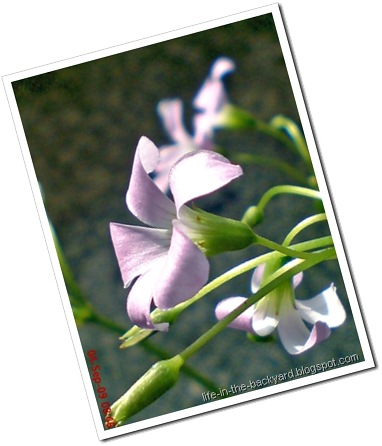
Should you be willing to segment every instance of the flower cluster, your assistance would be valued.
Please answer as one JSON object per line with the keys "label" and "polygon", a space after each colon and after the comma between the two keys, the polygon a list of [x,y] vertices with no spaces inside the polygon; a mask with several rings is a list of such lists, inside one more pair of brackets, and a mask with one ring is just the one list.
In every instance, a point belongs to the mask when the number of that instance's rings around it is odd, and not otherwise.
{"label": "flower cluster", "polygon": [[[167,331],[169,323],[154,323],[152,319],[152,309],[168,310],[191,298],[207,283],[209,276],[209,255],[245,248],[256,242],[256,235],[246,222],[233,220],[205,212],[194,205],[193,201],[225,186],[243,174],[242,167],[234,164],[214,150],[213,136],[216,126],[232,126],[232,112],[223,83],[224,76],[235,69],[234,63],[229,58],[220,58],[213,65],[209,75],[198,92],[193,102],[196,112],[194,118],[194,134],[190,135],[183,125],[183,104],[178,98],[161,101],[157,107],[164,126],[173,143],[158,149],[152,141],[143,136],[138,142],[126,197],[126,204],[131,213],[146,226],[140,226],[111,223],[110,228],[112,240],[125,288],[130,288],[127,300],[127,312],[132,323],[144,329]],[[282,344],[290,354],[300,354],[330,336],[330,328],[339,326],[344,322],[346,315],[333,285],[312,299],[296,300],[294,291],[302,279],[302,273],[284,282],[234,319],[228,326],[261,336],[267,336],[277,327]],[[253,294],[258,291],[281,265],[270,262],[254,270],[251,287]],[[220,302],[216,308],[216,319],[223,319],[245,301],[246,297],[231,297]],[[310,331],[307,327],[306,322],[314,326]],[[239,115],[235,114],[236,123]]]}

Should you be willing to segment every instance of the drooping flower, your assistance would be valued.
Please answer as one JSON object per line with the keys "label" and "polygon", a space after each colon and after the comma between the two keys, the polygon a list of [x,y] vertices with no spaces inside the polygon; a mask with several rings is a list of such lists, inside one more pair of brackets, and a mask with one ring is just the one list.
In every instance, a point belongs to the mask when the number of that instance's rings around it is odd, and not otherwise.
{"label": "drooping flower", "polygon": [[[126,196],[126,203],[132,214],[149,227],[127,225],[116,223],[110,223],[111,236],[125,288],[132,285],[127,301],[128,314],[133,323],[144,328],[167,329],[167,324],[154,327],[150,317],[152,304],[161,309],[168,309],[192,297],[208,281],[209,265],[206,255],[225,250],[226,231],[231,229],[239,244],[233,249],[240,249],[253,242],[253,234],[247,226],[240,222],[232,221],[187,207],[186,203],[220,188],[242,175],[242,169],[215,152],[203,150],[187,154],[174,165],[170,174],[170,187],[174,201],[164,194],[148,175],[155,170],[159,160],[159,150],[147,137],[142,137],[139,141],[136,151],[128,190]],[[219,231],[219,223],[224,228]]]}
{"label": "drooping flower", "polygon": [[160,147],[161,157],[160,161],[155,171],[154,181],[162,191],[167,191],[168,187],[168,174],[173,164],[184,155],[192,151],[202,149],[210,150],[214,149],[213,136],[213,129],[214,121],[213,117],[220,109],[226,101],[226,95],[222,79],[224,75],[233,70],[234,66],[233,62],[223,57],[216,60],[211,69],[211,74],[204,83],[194,101],[194,106],[199,110],[194,119],[194,134],[192,135],[188,132],[183,123],[183,105],[181,99],[166,99],[159,102],[157,109],[159,115],[162,121],[163,126],[173,143]]}
{"label": "drooping flower", "polygon": [[[254,306],[246,310],[230,324],[230,327],[241,330],[260,336],[268,336],[277,328],[281,342],[289,354],[299,354],[311,348],[320,342],[328,338],[331,332],[330,328],[338,327],[346,320],[346,314],[333,284],[313,298],[302,300],[296,300],[294,290],[301,282],[303,274],[299,273],[292,280],[282,284],[257,302]],[[243,297],[232,297],[223,300],[216,306],[215,313],[217,318],[221,319],[247,299]],[[252,277],[251,288],[253,293],[257,292],[261,285],[266,265],[262,265],[256,268]],[[307,327],[305,322],[314,325],[310,331]]]}

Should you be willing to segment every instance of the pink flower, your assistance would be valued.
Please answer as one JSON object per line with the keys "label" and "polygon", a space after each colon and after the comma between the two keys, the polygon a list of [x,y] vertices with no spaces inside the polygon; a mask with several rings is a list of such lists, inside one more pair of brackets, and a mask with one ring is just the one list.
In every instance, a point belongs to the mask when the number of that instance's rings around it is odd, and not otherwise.
{"label": "pink flower", "polygon": [[[203,150],[187,154],[177,161],[171,170],[169,182],[174,201],[167,197],[148,175],[157,168],[159,160],[159,150],[147,137],[141,137],[136,150],[126,201],[128,207],[132,214],[149,227],[126,225],[118,223],[111,223],[110,228],[112,240],[125,288],[131,286],[127,301],[128,315],[133,323],[144,328],[167,329],[167,324],[154,327],[150,317],[152,304],[163,310],[168,309],[192,297],[208,280],[209,264],[205,254],[193,241],[199,217],[196,212],[184,205],[194,199],[210,193],[224,186],[242,174],[240,166],[233,165],[224,157],[214,152]],[[188,232],[192,233],[192,238],[188,237]]]}

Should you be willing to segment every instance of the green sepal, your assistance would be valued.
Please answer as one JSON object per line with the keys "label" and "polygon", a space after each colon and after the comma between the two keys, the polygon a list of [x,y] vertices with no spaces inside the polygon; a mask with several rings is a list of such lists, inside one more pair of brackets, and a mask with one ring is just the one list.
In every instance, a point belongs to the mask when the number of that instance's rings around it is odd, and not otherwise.
{"label": "green sepal", "polygon": [[273,334],[265,336],[261,336],[251,333],[247,333],[247,339],[254,343],[263,343],[274,342],[275,340],[275,338]]}
{"label": "green sepal", "polygon": [[[208,256],[214,255],[230,251],[235,251],[243,249],[253,244],[257,238],[255,234],[248,225],[244,222],[212,214],[195,207],[192,209],[187,209],[187,215],[184,227],[184,231],[189,238]],[[179,226],[183,226],[183,222],[179,222]]]}
{"label": "green sepal", "polygon": [[146,339],[155,333],[156,331],[152,329],[147,329],[136,326],[134,326],[122,336],[119,338],[123,341],[120,346],[120,349],[125,349],[133,346],[137,344],[143,340]]}

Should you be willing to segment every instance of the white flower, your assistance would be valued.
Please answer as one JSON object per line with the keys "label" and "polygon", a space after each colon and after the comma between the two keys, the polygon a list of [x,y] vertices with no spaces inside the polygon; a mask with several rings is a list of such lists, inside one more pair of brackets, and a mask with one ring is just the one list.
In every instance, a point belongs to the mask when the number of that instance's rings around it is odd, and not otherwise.
{"label": "white flower", "polygon": [[[235,319],[229,326],[237,329],[246,331],[259,336],[266,336],[270,334],[277,328],[280,339],[285,349],[291,354],[299,354],[311,348],[315,345],[329,337],[332,328],[339,326],[346,320],[346,314],[337,294],[336,289],[333,284],[313,298],[302,300],[296,300],[294,290],[302,280],[302,273],[294,276],[293,280],[282,284],[262,298],[258,302]],[[220,302],[215,309],[216,318],[221,319],[240,305],[247,298],[241,297],[230,297]],[[256,293],[260,287],[264,273],[265,265],[261,265],[254,272],[251,285],[252,292]],[[305,322],[314,325],[310,331],[307,327]]]}

